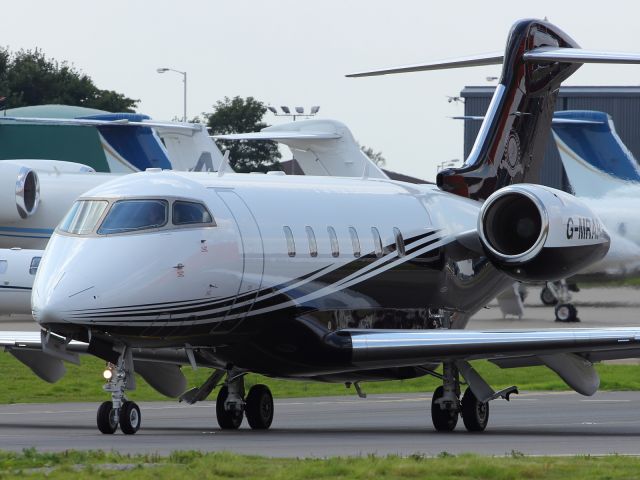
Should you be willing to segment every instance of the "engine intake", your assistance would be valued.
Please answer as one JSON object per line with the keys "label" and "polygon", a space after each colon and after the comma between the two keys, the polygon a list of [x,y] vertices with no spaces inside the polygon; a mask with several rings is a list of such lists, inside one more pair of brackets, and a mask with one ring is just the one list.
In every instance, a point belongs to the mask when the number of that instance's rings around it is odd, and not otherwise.
{"label": "engine intake", "polygon": [[13,223],[32,216],[37,210],[40,197],[40,191],[38,175],[34,170],[24,165],[8,161],[0,161],[0,222],[5,223]]}
{"label": "engine intake", "polygon": [[495,266],[514,278],[526,281],[554,280],[569,276],[602,258],[608,250],[609,238],[599,220],[587,206],[573,196],[561,191],[539,185],[519,184],[498,190],[485,201],[480,212],[478,229],[485,252]]}

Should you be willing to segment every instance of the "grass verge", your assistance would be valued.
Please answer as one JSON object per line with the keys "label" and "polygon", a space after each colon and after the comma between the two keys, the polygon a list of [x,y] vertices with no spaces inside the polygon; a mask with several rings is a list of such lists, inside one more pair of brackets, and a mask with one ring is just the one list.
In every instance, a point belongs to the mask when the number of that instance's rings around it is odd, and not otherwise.
{"label": "grass verge", "polygon": [[640,467],[640,458],[619,456],[593,457],[586,456],[568,457],[528,457],[515,453],[506,457],[485,457],[471,454],[453,455],[444,453],[432,459],[417,454],[408,457],[386,456],[341,457],[326,459],[279,459],[223,453],[176,452],[166,457],[151,455],[128,456],[114,453],[73,451],[54,454],[26,450],[21,453],[0,452],[0,477],[5,478],[33,478],[64,479],[71,477],[78,480],[102,478],[171,479],[178,478],[239,479],[371,479],[382,480],[399,478],[434,479],[440,480],[455,479],[471,480],[481,479],[502,480],[526,478],[530,479],[571,480],[625,479],[636,478]]}
{"label": "grass verge", "polygon": [[[102,391],[104,362],[94,357],[82,356],[82,366],[67,364],[68,371],[66,376],[55,384],[49,384],[39,379],[26,367],[10,355],[0,355],[0,372],[2,372],[3,387],[0,391],[0,404],[15,403],[93,401],[97,402],[106,400],[107,395]],[[532,367],[503,370],[486,361],[478,361],[473,364],[480,374],[496,389],[516,384],[522,390],[568,390],[567,386],[552,372],[545,367]],[[247,380],[247,387],[258,382],[268,384],[276,398],[341,395],[353,393],[353,389],[348,390],[341,384],[332,384],[272,379],[256,375],[248,375]],[[601,377],[601,390],[640,390],[640,365],[616,365],[605,364],[596,366]],[[441,383],[431,376],[411,380],[364,383],[363,387],[367,393],[394,393],[431,392]],[[138,401],[165,400],[167,398],[159,394],[138,376],[138,389],[130,394],[131,399]],[[207,369],[200,369],[194,372],[191,368],[185,366],[184,371],[190,386],[196,386],[202,383],[211,372]]]}

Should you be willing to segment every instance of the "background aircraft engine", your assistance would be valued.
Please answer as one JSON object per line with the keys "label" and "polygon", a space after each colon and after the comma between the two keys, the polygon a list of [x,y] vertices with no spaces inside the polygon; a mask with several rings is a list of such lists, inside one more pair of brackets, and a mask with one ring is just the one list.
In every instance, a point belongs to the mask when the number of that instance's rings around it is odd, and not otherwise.
{"label": "background aircraft engine", "polygon": [[37,210],[40,197],[40,188],[38,175],[33,169],[27,166],[2,160],[0,163],[0,222],[5,223],[10,223],[17,222],[34,214]]}
{"label": "background aircraft engine", "polygon": [[481,208],[478,227],[481,242],[488,257],[495,266],[513,278],[525,281],[554,280],[567,277],[602,258],[609,249],[609,237],[598,218],[590,209],[574,196],[552,188],[529,184],[518,184],[498,190],[487,199]]}

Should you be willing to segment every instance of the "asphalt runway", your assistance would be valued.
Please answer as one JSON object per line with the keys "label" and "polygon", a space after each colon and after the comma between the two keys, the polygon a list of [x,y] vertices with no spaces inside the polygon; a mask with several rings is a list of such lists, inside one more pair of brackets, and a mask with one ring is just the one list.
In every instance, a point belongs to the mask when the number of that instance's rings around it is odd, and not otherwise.
{"label": "asphalt runway", "polygon": [[323,457],[339,455],[394,454],[408,455],[416,453],[430,456],[445,452],[454,453],[471,452],[496,455],[510,454],[514,451],[535,455],[606,454],[640,454],[640,392],[609,392],[586,398],[573,393],[526,393],[513,397],[511,402],[495,401],[491,403],[491,415],[488,430],[479,434],[468,434],[460,421],[454,433],[436,433],[432,428],[428,411],[431,396],[414,394],[392,395],[373,395],[369,398],[337,397],[277,400],[273,427],[268,431],[251,431],[245,421],[238,431],[220,431],[215,420],[215,405],[211,402],[188,406],[165,402],[140,403],[143,421],[141,430],[134,436],[100,434],[95,427],[95,404],[81,403],[48,405],[44,404],[0,406],[0,449],[18,451],[31,446],[43,451],[103,449],[129,453],[150,453],[167,454],[175,450],[229,451],[278,457]]}
{"label": "asphalt runway", "polygon": [[[373,395],[366,399],[354,397],[336,397],[301,399],[276,399],[276,414],[272,429],[266,432],[250,431],[245,422],[239,431],[220,431],[215,420],[215,405],[209,401],[190,406],[169,402],[142,403],[143,428],[134,436],[99,434],[95,425],[96,403],[10,405],[0,406],[0,449],[13,450],[35,447],[39,450],[94,449],[116,450],[125,453],[152,453],[167,454],[175,450],[193,449],[207,451],[229,450],[239,453],[294,457],[375,454],[413,454],[436,455],[442,452],[456,453],[469,452],[498,455],[509,454],[513,451],[534,455],[606,454],[613,453],[640,455],[640,392],[603,392],[589,398],[573,393],[526,393],[512,397],[512,401],[497,400],[491,403],[491,417],[487,431],[481,434],[468,434],[460,421],[456,431],[444,434],[435,432],[431,425],[429,410],[431,391],[422,395]],[[632,288],[588,288],[574,295],[581,323],[554,323],[553,309],[540,305],[538,288],[531,288],[525,304],[525,318],[503,317],[494,302],[471,319],[469,329],[522,329],[625,326],[639,326],[640,289]],[[26,318],[0,318],[0,330],[37,330],[38,326]]]}

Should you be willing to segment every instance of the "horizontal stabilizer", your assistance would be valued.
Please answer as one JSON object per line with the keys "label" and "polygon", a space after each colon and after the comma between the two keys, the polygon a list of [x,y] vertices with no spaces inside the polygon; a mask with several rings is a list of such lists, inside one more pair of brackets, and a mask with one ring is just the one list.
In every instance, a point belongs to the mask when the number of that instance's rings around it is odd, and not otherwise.
{"label": "horizontal stabilizer", "polygon": [[345,76],[351,78],[385,75],[387,74],[408,73],[422,71],[426,71],[448,69],[461,68],[479,66],[500,65],[503,61],[503,55],[499,53],[493,53],[489,54],[484,54],[445,60],[436,61],[428,63],[401,66],[371,71],[353,73]]}
{"label": "horizontal stabilizer", "polygon": [[178,130],[185,130],[192,131],[199,130],[199,126],[187,124],[180,124],[168,122],[142,121],[130,121],[126,119],[105,120],[91,119],[42,118],[28,117],[0,117],[0,124],[4,122],[37,124],[46,125],[64,125],[87,126],[125,126],[157,128],[162,128]]}
{"label": "horizontal stabilizer", "polygon": [[[640,54],[635,53],[611,52],[588,50],[577,48],[549,47],[539,47],[524,53],[521,58],[528,63],[542,63],[551,62],[585,64],[591,63],[640,64]],[[499,65],[503,63],[504,55],[492,53],[459,58],[405,66],[401,66],[371,71],[361,72],[345,75],[350,78],[414,72],[482,66]]]}
{"label": "horizontal stabilizer", "polygon": [[336,133],[318,132],[304,131],[263,131],[259,132],[245,133],[238,134],[216,135],[211,137],[215,139],[226,140],[271,140],[275,141],[286,140],[328,140],[341,138],[341,134]]}
{"label": "horizontal stabilizer", "polygon": [[554,62],[583,64],[590,63],[635,64],[640,63],[640,54],[636,53],[614,52],[609,52],[590,50],[575,48],[549,47],[539,47],[523,54],[523,58],[525,61],[538,63],[543,62]]}

